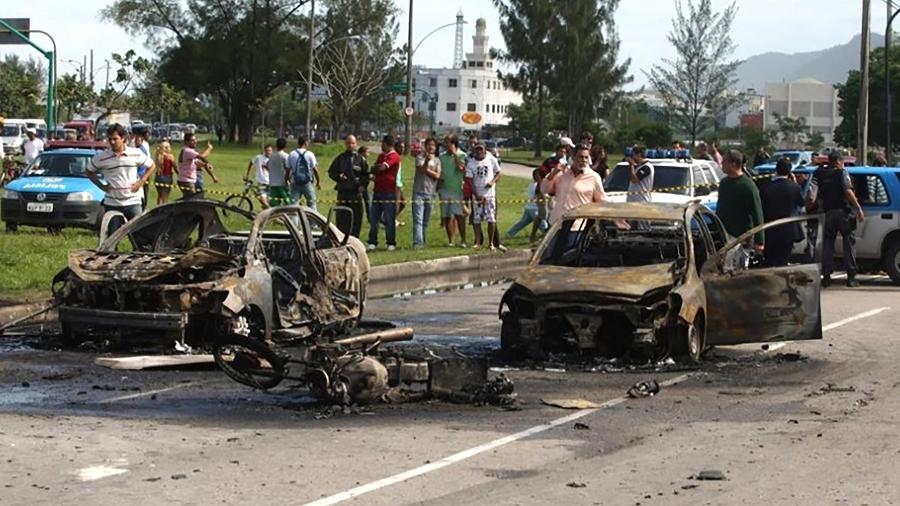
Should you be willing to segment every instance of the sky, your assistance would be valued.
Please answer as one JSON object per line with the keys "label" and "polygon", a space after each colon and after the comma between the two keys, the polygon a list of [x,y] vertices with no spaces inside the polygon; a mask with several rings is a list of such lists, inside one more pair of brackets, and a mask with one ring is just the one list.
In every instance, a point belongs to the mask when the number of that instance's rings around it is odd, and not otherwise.
{"label": "sky", "polygon": [[[771,50],[789,53],[823,49],[846,42],[861,29],[861,0],[736,0],[738,11],[732,36],[736,46],[735,57],[741,59]],[[66,60],[81,61],[93,48],[95,80],[101,83],[105,78],[104,60],[112,52],[123,52],[131,47],[144,56],[153,56],[153,49],[144,47],[142,38],[133,39],[117,26],[100,20],[98,13],[110,0],[42,0],[33,3],[5,0],[0,8],[2,18],[30,17],[32,28],[47,31],[57,40],[60,73],[75,73],[76,65]],[[621,0],[615,17],[621,42],[620,59],[631,58],[630,73],[635,77],[631,89],[647,83],[643,73],[662,58],[674,56],[667,38],[675,12],[675,0]],[[435,28],[455,21],[456,13],[461,10],[467,23],[464,28],[464,51],[471,51],[475,20],[479,17],[486,18],[491,47],[504,48],[496,9],[491,0],[414,0],[413,19],[415,44]],[[437,32],[424,41],[414,56],[414,64],[432,67],[448,67],[453,64],[454,28],[450,27]],[[883,34],[886,21],[886,5],[884,0],[872,0],[872,30]],[[394,0],[401,11],[398,45],[405,43],[408,0]],[[26,57],[39,54],[26,46],[0,46],[0,56],[13,52]],[[723,9],[730,0],[713,0],[714,9]],[[34,35],[33,40],[49,47],[49,41],[43,35]]]}

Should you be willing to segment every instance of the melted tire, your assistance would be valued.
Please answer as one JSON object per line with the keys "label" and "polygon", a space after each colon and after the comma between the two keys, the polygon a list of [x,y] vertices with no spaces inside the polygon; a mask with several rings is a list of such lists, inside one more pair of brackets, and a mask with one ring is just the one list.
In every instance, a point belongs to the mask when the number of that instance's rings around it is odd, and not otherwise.
{"label": "melted tire", "polygon": [[[284,362],[265,342],[242,336],[232,335],[219,342],[214,347],[213,354],[216,364],[232,379],[244,385],[263,390],[267,390],[276,386],[283,380],[286,373]],[[230,361],[225,356],[231,356]],[[265,368],[266,363],[269,367]]]}

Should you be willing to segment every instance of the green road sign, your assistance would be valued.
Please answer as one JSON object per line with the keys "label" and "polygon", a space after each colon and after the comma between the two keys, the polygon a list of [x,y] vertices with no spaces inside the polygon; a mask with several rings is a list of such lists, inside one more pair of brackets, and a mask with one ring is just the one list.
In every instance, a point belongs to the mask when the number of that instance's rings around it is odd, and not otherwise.
{"label": "green road sign", "polygon": [[[30,35],[30,18],[6,18],[2,20],[5,22],[16,31],[27,37]],[[0,27],[0,45],[16,45],[29,44],[25,41],[20,37],[4,27]]]}
{"label": "green road sign", "polygon": [[389,90],[393,93],[406,93],[407,89],[406,83],[401,82],[399,83],[390,83],[389,86]]}

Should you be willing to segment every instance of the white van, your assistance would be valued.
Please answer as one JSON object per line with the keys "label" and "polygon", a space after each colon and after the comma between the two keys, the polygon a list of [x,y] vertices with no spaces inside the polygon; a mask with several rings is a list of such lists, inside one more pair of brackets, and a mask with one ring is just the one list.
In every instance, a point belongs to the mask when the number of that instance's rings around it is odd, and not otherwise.
{"label": "white van", "polygon": [[0,134],[0,139],[2,139],[4,153],[8,155],[13,154],[20,153],[22,149],[22,145],[25,138],[25,130],[27,127],[26,120],[22,119],[5,119]]}

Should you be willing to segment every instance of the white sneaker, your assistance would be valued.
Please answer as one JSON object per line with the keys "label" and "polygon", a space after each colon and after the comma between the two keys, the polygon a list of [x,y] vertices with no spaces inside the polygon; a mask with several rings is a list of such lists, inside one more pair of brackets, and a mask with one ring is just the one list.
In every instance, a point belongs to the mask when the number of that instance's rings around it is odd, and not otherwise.
{"label": "white sneaker", "polygon": [[390,245],[387,247],[387,251],[394,251],[396,250],[396,246],[392,245]]}
{"label": "white sneaker", "polygon": [[467,243],[464,242],[460,244],[460,248],[465,249],[469,248],[468,247]]}
{"label": "white sneaker", "polygon": [[376,250],[376,245],[372,244],[368,244],[367,246],[367,250],[369,251],[373,251]]}

